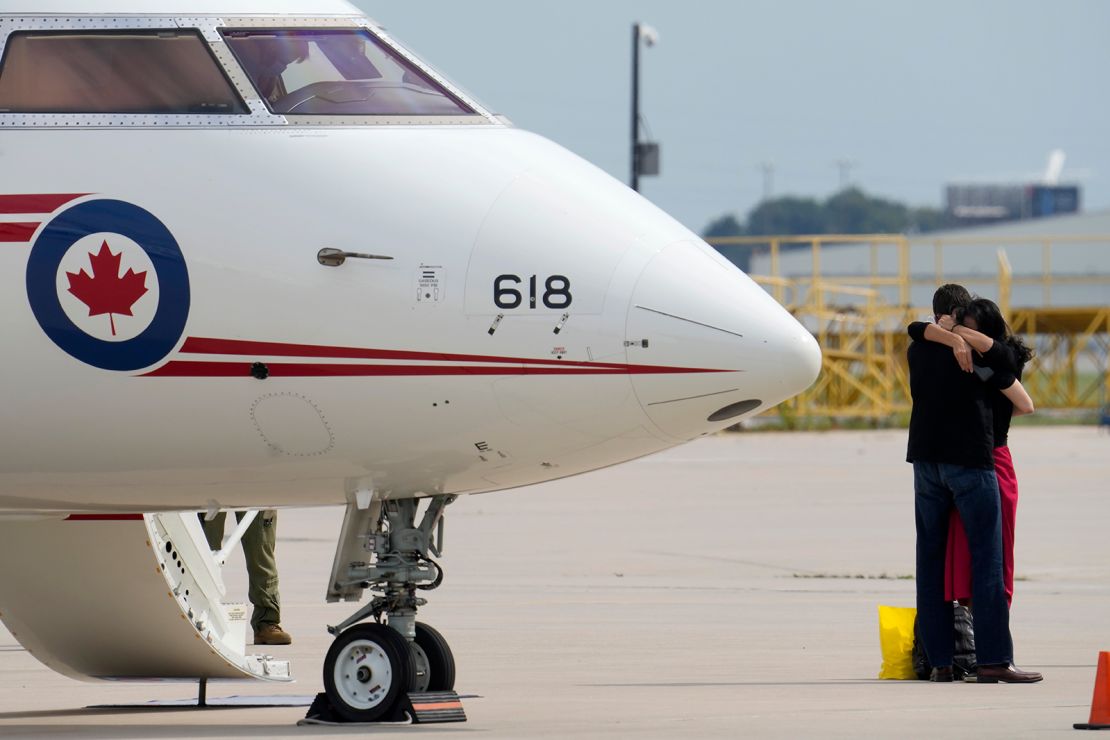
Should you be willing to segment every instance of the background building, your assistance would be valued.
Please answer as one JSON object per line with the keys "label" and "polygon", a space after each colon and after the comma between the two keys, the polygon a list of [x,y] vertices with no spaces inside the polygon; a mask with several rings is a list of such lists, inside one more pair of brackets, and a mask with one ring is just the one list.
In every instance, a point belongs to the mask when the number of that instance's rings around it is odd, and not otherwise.
{"label": "background building", "polygon": [[1076,185],[1027,184],[1019,185],[973,184],[949,184],[945,190],[945,211],[947,222],[957,227],[1036,218],[1055,215],[1077,213],[1080,209],[1080,187]]}

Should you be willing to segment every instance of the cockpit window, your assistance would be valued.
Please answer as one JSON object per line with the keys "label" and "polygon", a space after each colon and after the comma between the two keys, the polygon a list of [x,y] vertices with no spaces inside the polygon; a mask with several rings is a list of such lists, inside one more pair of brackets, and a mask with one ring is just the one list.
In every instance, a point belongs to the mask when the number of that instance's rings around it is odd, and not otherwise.
{"label": "cockpit window", "polygon": [[151,31],[17,32],[9,36],[0,68],[0,112],[23,113],[206,114],[242,114],[248,111],[198,32],[186,30]]}
{"label": "cockpit window", "polygon": [[261,96],[274,113],[299,115],[387,115],[452,116],[474,114],[473,110],[433,80],[427,74],[386,46],[366,30],[312,30],[290,29],[258,30],[223,30],[225,39]]}

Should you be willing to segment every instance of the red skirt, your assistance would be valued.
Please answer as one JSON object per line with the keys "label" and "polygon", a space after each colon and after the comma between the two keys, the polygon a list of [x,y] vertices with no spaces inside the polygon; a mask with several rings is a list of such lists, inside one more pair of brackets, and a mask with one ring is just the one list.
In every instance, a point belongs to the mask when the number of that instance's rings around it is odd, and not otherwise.
{"label": "red skirt", "polygon": [[[1003,576],[1008,605],[1012,603],[1014,587],[1014,550],[1016,509],[1018,501],[1018,487],[1011,455],[1007,446],[994,448],[994,461],[1000,496],[1003,548]],[[957,511],[954,507],[950,517],[945,574],[945,598],[950,601],[972,598],[972,582],[971,559],[965,531]]]}

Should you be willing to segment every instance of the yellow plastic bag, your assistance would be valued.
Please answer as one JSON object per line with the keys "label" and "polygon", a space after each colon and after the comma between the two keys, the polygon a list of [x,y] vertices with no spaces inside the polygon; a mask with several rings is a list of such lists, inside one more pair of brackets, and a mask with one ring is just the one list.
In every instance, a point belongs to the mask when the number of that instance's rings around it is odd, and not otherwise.
{"label": "yellow plastic bag", "polygon": [[883,662],[878,678],[885,679],[911,680],[917,678],[913,668],[912,655],[916,609],[880,605],[878,609],[880,638]]}

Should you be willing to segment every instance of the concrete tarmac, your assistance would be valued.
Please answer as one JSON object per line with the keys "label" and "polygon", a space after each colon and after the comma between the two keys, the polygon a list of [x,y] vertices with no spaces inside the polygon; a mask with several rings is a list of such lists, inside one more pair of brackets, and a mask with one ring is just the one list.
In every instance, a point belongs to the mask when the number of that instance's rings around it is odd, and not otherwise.
{"label": "concrete tarmac", "polygon": [[[1072,724],[1088,718],[1098,652],[1110,649],[1110,439],[1092,427],[1018,428],[1010,442],[1020,482],[1013,631],[1018,664],[1046,675],[1037,685],[984,685],[875,680],[880,667],[877,605],[914,605],[914,533],[911,467],[904,462],[905,431],[723,434],[625,465],[532,488],[465,498],[448,508],[444,582],[420,616],[446,634],[457,657],[459,692],[479,697],[465,700],[467,724],[360,730],[294,726],[306,709],[92,709],[87,706],[195,697],[190,684],[87,684],[61,677],[41,665],[0,627],[0,737],[132,738],[307,737],[370,735],[521,737],[1073,737]],[[228,683],[210,685],[209,696],[309,695],[321,690],[320,665],[331,639],[323,627],[347,617],[354,605],[326,605],[323,596],[342,513],[338,508],[283,510],[279,517],[279,556],[285,627],[294,635],[294,645],[268,650],[291,660],[296,684]],[[246,600],[242,560],[234,555],[228,579],[232,594]],[[73,614],[73,630],[89,630],[79,614]]]}

